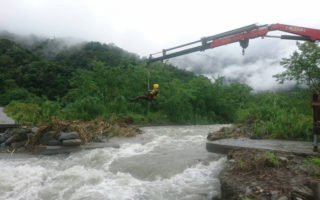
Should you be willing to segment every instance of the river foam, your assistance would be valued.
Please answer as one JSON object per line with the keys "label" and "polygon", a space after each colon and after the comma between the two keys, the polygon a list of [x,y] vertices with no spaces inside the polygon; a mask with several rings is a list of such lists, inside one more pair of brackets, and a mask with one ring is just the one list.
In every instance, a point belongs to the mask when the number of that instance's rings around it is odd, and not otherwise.
{"label": "river foam", "polygon": [[204,147],[207,133],[220,127],[218,126],[180,126],[178,127],[149,127],[143,128],[144,134],[140,135],[138,139],[127,139],[122,142],[119,149],[106,148],[78,152],[67,155],[27,157],[22,156],[0,157],[0,200],[31,199],[59,200],[66,199],[76,200],[95,199],[114,199],[118,200],[137,199],[160,199],[210,199],[214,196],[219,195],[220,188],[218,176],[227,158],[207,152]]}

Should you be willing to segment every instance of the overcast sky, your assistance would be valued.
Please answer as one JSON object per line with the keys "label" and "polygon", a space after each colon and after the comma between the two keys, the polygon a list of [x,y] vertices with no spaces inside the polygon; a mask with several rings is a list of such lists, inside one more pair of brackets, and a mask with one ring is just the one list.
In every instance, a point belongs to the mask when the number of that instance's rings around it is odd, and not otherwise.
{"label": "overcast sky", "polygon": [[[226,0],[222,1],[208,0],[123,0],[26,0],[0,0],[0,29],[19,34],[34,34],[47,37],[71,37],[82,40],[98,41],[106,43],[114,43],[118,46],[131,52],[144,56],[162,49],[197,40],[204,36],[212,35],[255,23],[265,24],[280,23],[320,29],[320,0],[314,0],[297,1],[291,0],[271,0],[265,1],[251,0]],[[249,84],[257,90],[273,89],[277,85],[272,77],[272,73],[278,73],[283,70],[278,63],[280,59],[291,54],[295,48],[295,41],[281,41],[277,39],[251,40],[245,56],[241,56],[241,49],[238,44],[234,44],[209,50],[204,53],[197,53],[170,61],[176,63],[179,67],[184,68],[211,76],[222,75],[235,80],[240,79]]]}

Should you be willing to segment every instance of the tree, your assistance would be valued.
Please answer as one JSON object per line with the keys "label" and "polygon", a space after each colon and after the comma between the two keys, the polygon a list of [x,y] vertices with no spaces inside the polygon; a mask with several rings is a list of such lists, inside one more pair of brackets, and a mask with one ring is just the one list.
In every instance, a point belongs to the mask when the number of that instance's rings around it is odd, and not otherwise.
{"label": "tree", "polygon": [[280,63],[286,70],[280,74],[274,75],[278,82],[282,83],[287,80],[293,80],[297,81],[297,84],[306,84],[313,92],[320,93],[320,47],[318,43],[307,42],[303,43],[297,43],[299,51],[295,51],[289,58],[284,58]]}

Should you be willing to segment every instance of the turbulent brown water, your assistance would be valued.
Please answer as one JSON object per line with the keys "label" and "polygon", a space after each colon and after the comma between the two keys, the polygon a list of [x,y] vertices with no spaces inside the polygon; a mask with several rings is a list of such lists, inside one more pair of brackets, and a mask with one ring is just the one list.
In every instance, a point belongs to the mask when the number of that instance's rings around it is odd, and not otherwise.
{"label": "turbulent brown water", "polygon": [[131,199],[144,200],[153,199],[157,200],[178,199],[185,200],[210,199],[220,194],[220,186],[218,175],[224,165],[226,158],[220,155],[207,152],[205,148],[206,137],[209,132],[219,129],[223,125],[211,125],[207,126],[182,126],[142,127],[144,133],[134,138],[124,139],[112,139],[111,142],[120,143],[120,149],[109,148],[90,150],[73,153],[69,155],[43,156],[17,155],[0,154],[0,200],[17,199],[33,199],[55,200],[60,199],[83,200],[88,199],[127,200]]}

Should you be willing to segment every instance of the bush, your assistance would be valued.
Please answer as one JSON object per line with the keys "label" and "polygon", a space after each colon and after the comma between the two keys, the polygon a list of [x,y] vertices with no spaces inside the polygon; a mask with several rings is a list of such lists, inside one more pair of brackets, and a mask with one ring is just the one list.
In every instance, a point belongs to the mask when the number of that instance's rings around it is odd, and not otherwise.
{"label": "bush", "polygon": [[5,107],[4,111],[11,117],[17,121],[22,125],[34,125],[41,121],[41,109],[39,105],[37,104],[29,103],[25,103],[13,101]]}
{"label": "bush", "polygon": [[258,135],[274,138],[287,139],[299,139],[310,140],[312,136],[312,114],[308,99],[308,94],[304,90],[299,92],[294,92],[285,94],[265,93],[257,94],[251,101],[248,107],[237,111],[236,116],[236,121],[239,123],[249,123],[253,124],[255,133]]}
{"label": "bush", "polygon": [[52,117],[58,115],[58,114],[60,111],[60,106],[58,102],[49,101],[45,101],[41,106],[41,113],[42,119],[43,121],[47,121],[47,122],[51,120]]}
{"label": "bush", "polygon": [[28,103],[41,103],[41,98],[31,93],[27,90],[23,88],[13,88],[15,89],[6,90],[5,93],[0,95],[0,105],[4,106],[8,104],[12,101],[16,101]]}
{"label": "bush", "polygon": [[62,117],[68,119],[75,119],[90,120],[94,119],[100,115],[104,114],[105,109],[98,97],[85,97],[77,100],[73,103],[68,104],[65,109],[62,110]]}

